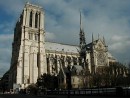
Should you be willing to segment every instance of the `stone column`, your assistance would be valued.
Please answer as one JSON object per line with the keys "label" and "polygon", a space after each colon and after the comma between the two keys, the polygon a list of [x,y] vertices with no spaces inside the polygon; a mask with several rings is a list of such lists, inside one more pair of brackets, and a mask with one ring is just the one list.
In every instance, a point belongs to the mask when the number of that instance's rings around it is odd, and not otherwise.
{"label": "stone column", "polygon": [[29,26],[30,14],[31,11],[28,9],[26,9],[26,13],[25,20],[25,24],[28,28]]}
{"label": "stone column", "polygon": [[58,74],[60,70],[62,65],[60,64],[62,64],[61,61],[61,57],[59,57],[57,61],[58,63],[57,62],[58,65],[57,70],[57,74]]}
{"label": "stone column", "polygon": [[[33,61],[34,56],[33,58],[34,54],[32,53],[30,53],[29,60],[29,64],[30,70],[29,68],[30,72],[29,75],[30,73],[29,77],[30,75],[30,83],[33,83],[33,67],[34,63],[33,65],[34,61],[33,63],[34,59]],[[31,47],[30,46],[30,48],[31,48]],[[31,52],[31,49],[30,50]]]}
{"label": "stone column", "polygon": [[52,58],[50,56],[50,74],[52,74]]}
{"label": "stone column", "polygon": [[37,13],[38,14],[37,25],[38,29],[40,26],[40,15],[41,14]]}
{"label": "stone column", "polygon": [[[24,51],[24,63],[23,61],[24,65],[23,63],[24,71],[24,79],[25,81],[25,77],[29,77],[29,59],[28,48],[27,50],[28,46],[24,46],[25,50]],[[24,81],[24,83],[25,83],[25,82]]]}
{"label": "stone column", "polygon": [[34,10],[32,13],[32,27],[35,28],[35,14],[36,14]]}
{"label": "stone column", "polygon": [[46,73],[47,73],[47,68],[46,59],[45,46],[44,47],[45,43],[43,37],[44,39],[43,34],[44,33],[43,30],[38,33],[40,33],[39,36],[40,34],[39,39],[40,39],[39,42],[39,53],[40,55],[39,62],[41,70],[40,68],[41,71],[41,74]]}
{"label": "stone column", "polygon": [[24,28],[25,30],[23,31],[25,32],[24,35],[25,33],[24,39],[26,44],[28,41],[29,36],[28,38],[29,35],[28,28]]}
{"label": "stone column", "polygon": [[25,8],[24,7],[23,14],[23,26],[27,25],[26,24],[27,13],[27,9]]}
{"label": "stone column", "polygon": [[18,60],[17,71],[17,78],[16,76],[17,80],[16,78],[17,82],[15,83],[20,84],[22,84],[22,60]]}
{"label": "stone column", "polygon": [[38,65],[37,61],[38,63],[37,58],[38,57],[36,52],[34,52],[34,57],[33,64],[34,68],[33,66],[33,72],[34,76],[33,83],[36,83],[38,76],[38,68],[37,63]]}
{"label": "stone column", "polygon": [[71,66],[75,65],[74,64],[74,60],[72,59],[74,59],[71,55]]}
{"label": "stone column", "polygon": [[68,64],[67,61],[67,57],[66,55],[64,59],[65,63],[65,67],[69,66],[66,64]]}
{"label": "stone column", "polygon": [[49,70],[50,75],[51,73],[51,60],[49,55],[49,65],[48,63]]}
{"label": "stone column", "polygon": [[43,29],[44,31],[44,12],[41,12],[40,15],[40,29]]}

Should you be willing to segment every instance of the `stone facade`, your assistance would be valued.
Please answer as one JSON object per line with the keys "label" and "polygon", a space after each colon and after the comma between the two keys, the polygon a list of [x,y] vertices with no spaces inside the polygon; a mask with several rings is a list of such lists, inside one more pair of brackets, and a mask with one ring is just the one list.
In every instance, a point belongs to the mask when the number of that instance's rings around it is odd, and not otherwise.
{"label": "stone facade", "polygon": [[32,83],[36,83],[38,76],[39,76],[43,73],[47,73],[46,58],[44,43],[45,44],[44,38],[45,34],[44,27],[44,12],[42,8],[38,6],[27,3],[25,6],[21,15],[18,22],[17,21],[16,26],[14,30],[14,40],[12,46],[12,55],[10,71],[10,79],[11,87],[14,83],[19,84],[20,84],[22,88],[26,87],[28,83],[29,84]]}
{"label": "stone facade", "polygon": [[[14,30],[14,38],[12,46],[12,54],[10,70],[10,77],[9,75],[10,81],[10,88],[12,88],[14,83],[15,84],[19,84],[23,89],[29,85],[27,84],[36,83],[38,77],[40,77],[42,73],[47,73],[55,75],[59,75],[59,72],[62,71],[64,79],[66,76],[64,70],[65,67],[69,66],[80,65],[80,53],[79,55],[80,48],[79,46],[69,45],[62,44],[49,42],[45,42],[45,38],[44,19],[44,11],[41,7],[27,3],[24,8],[19,20],[16,24],[16,26]],[[85,61],[87,65],[88,69],[90,73],[95,73],[97,67],[102,66],[109,66],[110,61],[108,57],[108,50],[104,39],[102,39],[94,40],[92,36],[92,43],[86,45],[85,47],[87,47]],[[78,79],[78,76],[74,76],[76,77],[71,80],[75,81],[75,79]],[[75,87],[79,87],[76,84]],[[74,83],[77,84],[77,82]]]}

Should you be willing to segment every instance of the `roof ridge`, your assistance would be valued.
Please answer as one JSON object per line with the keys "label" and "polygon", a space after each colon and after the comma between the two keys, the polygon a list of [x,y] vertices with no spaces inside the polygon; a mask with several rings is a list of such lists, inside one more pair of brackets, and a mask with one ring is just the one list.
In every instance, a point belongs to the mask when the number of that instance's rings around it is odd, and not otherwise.
{"label": "roof ridge", "polygon": [[54,43],[64,45],[75,46],[79,46],[77,45],[64,43],[54,42],[48,41],[44,41],[50,43]]}

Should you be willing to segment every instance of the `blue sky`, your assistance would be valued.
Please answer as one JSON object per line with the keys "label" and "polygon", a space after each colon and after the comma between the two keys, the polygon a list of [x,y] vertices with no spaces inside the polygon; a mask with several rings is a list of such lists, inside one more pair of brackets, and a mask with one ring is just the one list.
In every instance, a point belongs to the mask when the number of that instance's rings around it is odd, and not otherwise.
{"label": "blue sky", "polygon": [[43,7],[45,12],[45,22],[46,40],[55,42],[78,45],[79,43],[79,13],[80,9],[82,12],[82,16],[83,26],[85,33],[86,37],[86,41],[87,43],[91,42],[91,37],[92,33],[94,34],[94,38],[97,39],[99,33],[101,38],[104,36],[106,40],[107,46],[108,44],[108,49],[113,56],[117,58],[120,62],[125,63],[126,63],[130,62],[130,57],[129,53],[130,47],[130,0],[1,0],[0,3],[0,76],[1,76],[9,69],[10,65],[11,56],[12,48],[13,34],[13,30],[15,26],[15,24],[19,17],[22,11],[26,1],[28,1],[31,3],[39,5]]}

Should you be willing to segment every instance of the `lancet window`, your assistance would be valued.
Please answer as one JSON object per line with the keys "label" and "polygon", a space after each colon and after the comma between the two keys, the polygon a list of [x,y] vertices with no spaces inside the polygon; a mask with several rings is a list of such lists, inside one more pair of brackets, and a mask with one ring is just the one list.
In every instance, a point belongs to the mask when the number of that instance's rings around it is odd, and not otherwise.
{"label": "lancet window", "polygon": [[35,36],[35,40],[38,41],[38,34],[36,32]]}
{"label": "lancet window", "polygon": [[33,40],[33,33],[29,33],[29,40]]}
{"label": "lancet window", "polygon": [[30,15],[29,26],[32,27],[32,12],[31,10]]}
{"label": "lancet window", "polygon": [[38,26],[38,13],[36,13],[35,16],[35,28],[39,27]]}

